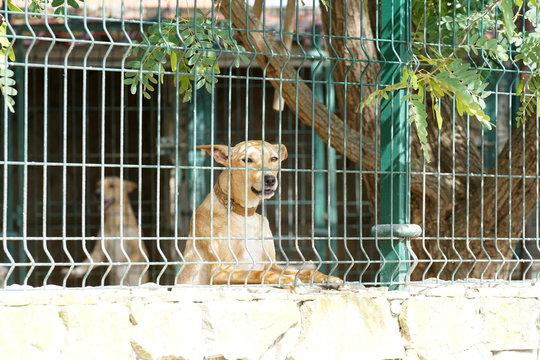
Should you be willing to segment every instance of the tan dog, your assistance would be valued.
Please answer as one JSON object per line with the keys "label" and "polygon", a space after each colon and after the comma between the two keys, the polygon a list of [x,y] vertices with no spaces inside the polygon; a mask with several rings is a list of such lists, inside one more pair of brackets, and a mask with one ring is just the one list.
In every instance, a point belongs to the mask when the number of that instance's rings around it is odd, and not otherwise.
{"label": "tan dog", "polygon": [[[278,186],[277,175],[280,162],[287,158],[287,148],[283,145],[275,145],[265,142],[259,141],[248,141],[246,155],[246,143],[242,142],[230,149],[230,160],[228,147],[224,145],[206,145],[197,147],[208,152],[219,163],[230,168],[242,168],[225,170],[220,174],[214,189],[206,198],[196,211],[194,225],[192,218],[190,233],[192,240],[188,240],[184,254],[185,265],[181,267],[177,282],[183,284],[292,284],[297,281],[306,283],[312,281],[319,283],[342,283],[341,279],[323,274],[314,270],[299,270],[284,269],[275,264],[276,258],[273,239],[267,218],[254,213],[262,198],[269,199],[275,194]],[[230,230],[228,226],[228,209],[230,209]],[[273,170],[263,170],[263,155],[264,157],[264,168]],[[230,203],[227,199],[230,191]],[[247,164],[248,170],[244,170]]]}
{"label": "tan dog", "polygon": [[[133,262],[148,262],[144,243],[138,240],[139,234],[138,225],[127,194],[136,189],[137,185],[131,181],[123,181],[118,177],[105,177],[103,183],[103,194],[100,180],[96,185],[96,196],[99,200],[103,199],[104,225],[97,237],[104,236],[95,246],[91,254],[92,262]],[[107,276],[107,283],[111,285],[136,285],[147,282],[149,277],[145,265],[113,265]],[[90,265],[82,265],[72,269],[64,269],[63,273],[73,275],[77,277],[81,277],[91,270]],[[91,264],[91,260],[87,259],[83,263]]]}

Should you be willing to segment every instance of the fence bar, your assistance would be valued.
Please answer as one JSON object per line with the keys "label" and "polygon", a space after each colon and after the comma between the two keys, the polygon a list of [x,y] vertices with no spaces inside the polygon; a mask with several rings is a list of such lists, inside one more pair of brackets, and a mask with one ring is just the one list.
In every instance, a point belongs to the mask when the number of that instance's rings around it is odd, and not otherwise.
{"label": "fence bar", "polygon": [[[390,96],[388,100],[383,100],[381,106],[381,168],[381,194],[380,223],[385,224],[408,224],[409,200],[409,182],[407,173],[409,154],[409,149],[407,117],[407,103],[399,100],[405,95],[404,91],[399,91]],[[401,70],[408,57],[406,45],[409,37],[409,19],[410,0],[382,0],[381,25],[382,49],[386,64],[382,70],[382,84],[388,84],[400,81]],[[403,283],[408,269],[409,256],[405,241],[393,239],[395,234],[391,231],[389,240],[382,240],[380,249],[383,255],[383,263],[380,274],[382,283]]]}

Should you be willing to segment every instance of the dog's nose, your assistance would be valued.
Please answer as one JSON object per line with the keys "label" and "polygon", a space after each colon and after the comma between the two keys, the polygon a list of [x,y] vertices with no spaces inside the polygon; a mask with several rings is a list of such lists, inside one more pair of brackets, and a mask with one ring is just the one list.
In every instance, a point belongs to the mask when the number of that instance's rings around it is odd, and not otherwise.
{"label": "dog's nose", "polygon": [[275,185],[276,181],[276,177],[272,175],[265,175],[264,178],[264,182],[266,187],[273,187]]}
{"label": "dog's nose", "polygon": [[95,193],[95,197],[98,199],[101,199],[101,192],[100,191],[96,191]]}

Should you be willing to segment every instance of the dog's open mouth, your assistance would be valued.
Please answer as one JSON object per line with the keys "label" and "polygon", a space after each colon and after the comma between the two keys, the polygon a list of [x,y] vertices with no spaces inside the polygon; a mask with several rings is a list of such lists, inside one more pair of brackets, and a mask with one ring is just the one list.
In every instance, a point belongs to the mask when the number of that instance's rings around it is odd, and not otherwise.
{"label": "dog's open mouth", "polygon": [[263,194],[265,198],[270,197],[275,194],[276,189],[267,188],[263,190],[258,190],[253,187],[251,187],[251,190],[258,196],[263,196]]}
{"label": "dog's open mouth", "polygon": [[115,199],[114,198],[109,200],[104,200],[103,205],[103,211],[105,211],[111,206],[115,203]]}

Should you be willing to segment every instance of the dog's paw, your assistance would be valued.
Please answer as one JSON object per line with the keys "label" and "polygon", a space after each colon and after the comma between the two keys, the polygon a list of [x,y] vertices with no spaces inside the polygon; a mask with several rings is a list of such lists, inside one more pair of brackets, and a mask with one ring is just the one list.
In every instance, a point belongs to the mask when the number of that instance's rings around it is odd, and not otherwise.
{"label": "dog's paw", "polygon": [[283,274],[275,279],[275,280],[276,281],[271,283],[275,284],[277,283],[280,287],[289,291],[293,293],[297,292],[296,287],[296,285],[299,285],[303,283],[293,275],[289,275]]}
{"label": "dog's paw", "polygon": [[343,284],[343,280],[341,278],[329,275],[325,281],[324,282],[332,284]]}
{"label": "dog's paw", "polygon": [[338,284],[343,284],[343,280],[340,278],[334,276],[328,275],[323,274],[319,272],[318,272],[313,275],[312,276],[313,283],[318,284],[331,284],[329,285]]}
{"label": "dog's paw", "polygon": [[72,277],[79,278],[83,276],[84,276],[87,271],[87,268],[77,267],[73,268],[63,268],[61,271],[62,275],[67,276],[65,275]]}

